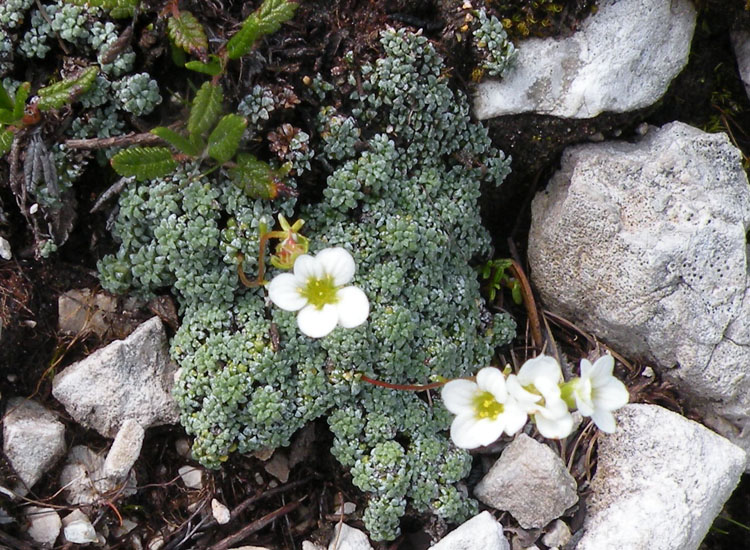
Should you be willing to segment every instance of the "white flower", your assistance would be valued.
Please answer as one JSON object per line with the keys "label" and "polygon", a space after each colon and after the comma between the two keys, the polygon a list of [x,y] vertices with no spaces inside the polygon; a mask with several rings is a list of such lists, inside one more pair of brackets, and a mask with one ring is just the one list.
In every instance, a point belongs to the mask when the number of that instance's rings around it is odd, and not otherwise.
{"label": "white flower", "polygon": [[572,430],[574,422],[567,405],[561,396],[560,384],[562,380],[562,373],[558,362],[550,356],[542,355],[524,362],[517,375],[508,376],[508,390],[521,405],[528,414],[532,415],[538,430],[543,437],[560,439],[568,436]]}
{"label": "white flower", "polygon": [[629,399],[628,390],[622,382],[613,376],[614,360],[612,356],[608,354],[596,360],[594,364],[585,359],[581,359],[580,370],[580,377],[571,381],[572,393],[579,412],[584,416],[590,416],[599,429],[607,434],[615,431],[616,423],[611,411],[618,409],[627,403]]}
{"label": "white flower", "polygon": [[355,263],[350,253],[342,247],[322,249],[315,257],[305,254],[298,256],[293,267],[293,273],[284,273],[276,276],[268,285],[269,298],[279,307],[288,311],[298,311],[297,322],[300,329],[305,335],[314,338],[319,338],[328,334],[338,325],[347,328],[353,328],[365,322],[369,314],[369,301],[364,292],[355,286],[344,286],[352,280],[355,272]]}
{"label": "white flower", "polygon": [[467,449],[488,445],[498,439],[503,432],[511,436],[521,429],[527,420],[527,415],[507,392],[504,375],[498,368],[487,367],[480,370],[476,376],[476,382],[462,379],[452,380],[445,385],[441,395],[446,408],[456,416],[451,425],[450,434],[456,446]]}

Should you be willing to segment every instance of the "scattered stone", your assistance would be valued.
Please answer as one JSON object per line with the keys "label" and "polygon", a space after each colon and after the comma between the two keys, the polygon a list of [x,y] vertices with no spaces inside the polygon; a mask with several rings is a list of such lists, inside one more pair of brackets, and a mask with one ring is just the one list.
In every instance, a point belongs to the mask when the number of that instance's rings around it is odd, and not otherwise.
{"label": "scattered stone", "polygon": [[178,472],[187,488],[195,489],[202,489],[202,481],[203,471],[199,468],[192,466],[186,465],[179,468]]}
{"label": "scattered stone", "polygon": [[119,538],[124,536],[140,525],[136,522],[126,518],[124,518],[121,524],[116,526],[113,530],[114,536]]}
{"label": "scattered stone", "polygon": [[80,445],[72,448],[69,453],[60,475],[60,484],[64,489],[65,498],[68,503],[74,505],[85,505],[98,502],[110,492],[116,489],[119,496],[124,497],[136,494],[136,482],[135,473],[131,471],[126,480],[120,479],[113,479],[105,474],[105,458],[85,446]]}
{"label": "scattered stone", "polygon": [[97,534],[89,519],[84,513],[79,510],[75,510],[62,520],[64,535],[65,539],[69,542],[79,544],[86,544],[98,541]]}
{"label": "scattered stone", "polygon": [[675,413],[654,405],[630,403],[615,413],[618,424],[616,432],[610,435],[603,434],[599,441],[597,471],[592,482],[583,535],[576,550],[599,550],[603,548],[637,550],[696,550],[725,502],[739,481],[747,459],[744,451],[708,429]]}
{"label": "scattered stone", "polygon": [[713,421],[710,426],[750,451],[750,378],[746,373],[750,358],[750,298],[746,234],[750,226],[750,187],[741,163],[741,154],[723,133],[710,134],[677,122],[653,129],[638,143],[614,142],[573,147],[564,151],[560,170],[553,177],[546,191],[537,195],[533,201],[529,245],[529,258],[533,279],[547,307],[617,348],[623,355],[645,359],[678,387],[711,422],[712,415],[727,418],[731,424]]}
{"label": "scattered stone", "polygon": [[9,400],[3,424],[3,450],[23,485],[13,488],[16,493],[25,495],[47,470],[53,466],[65,453],[64,425],[58,421],[56,416],[38,403],[21,398],[14,398]]}
{"label": "scattered stone", "polygon": [[106,458],[103,469],[104,475],[115,481],[120,481],[125,479],[139,457],[143,442],[145,433],[144,429],[135,420],[129,419],[123,423],[114,440],[111,448]]}
{"label": "scattered stone", "polygon": [[252,546],[243,546],[241,547],[236,547],[229,550],[270,550],[266,547]]}
{"label": "scattered stone", "polygon": [[54,509],[31,506],[26,509],[24,514],[26,519],[29,523],[27,534],[36,542],[45,547],[49,547],[53,546],[60,533],[62,526],[61,520],[57,512]]}
{"label": "scattered stone", "polygon": [[570,541],[572,535],[567,524],[560,519],[554,521],[542,538],[542,542],[549,547],[562,547]]}
{"label": "scattered stone", "polygon": [[744,85],[748,97],[750,97],[750,31],[743,29],[731,32],[730,36],[736,59],[740,75]]}
{"label": "scattered stone", "polygon": [[189,440],[185,438],[178,438],[175,443],[175,448],[178,454],[183,457],[188,457],[191,451],[191,444]]}
{"label": "scattered stone", "polygon": [[578,501],[577,484],[566,468],[560,457],[547,446],[522,433],[520,433],[504,450],[501,456],[475,488],[474,493],[477,498],[486,504],[500,510],[508,511],[524,529],[543,527],[551,521],[557,518]]}
{"label": "scattered stone", "polygon": [[560,117],[583,118],[595,117],[603,111],[626,112],[646,107],[656,102],[666,91],[671,81],[687,63],[697,12],[689,0],[604,0],[598,7],[598,11],[583,21],[576,33],[566,38],[528,39],[517,44],[517,57],[501,81],[487,81],[479,85],[474,107],[477,118],[484,119],[502,115],[532,112]]}
{"label": "scattered stone", "polygon": [[275,449],[271,448],[263,448],[265,449],[260,449],[253,452],[252,455],[262,461],[267,461],[273,456]]}
{"label": "scattered stone", "polygon": [[351,527],[344,523],[338,523],[334,529],[332,539],[327,550],[373,550],[366,535],[361,531]]}
{"label": "scattered stone", "polygon": [[104,336],[110,328],[112,314],[117,312],[117,299],[105,293],[94,293],[89,289],[73,289],[59,296],[58,301],[58,322],[60,331],[66,334],[79,335],[95,334],[100,337]]}
{"label": "scattered stone", "polygon": [[334,512],[334,515],[349,515],[353,514],[356,510],[356,504],[352,502],[344,502],[338,506]]}
{"label": "scattered stone", "polygon": [[212,514],[217,523],[221,525],[224,525],[230,522],[231,514],[228,508],[223,504],[214,498],[211,502]]}
{"label": "scattered stone", "polygon": [[302,546],[302,550],[326,550],[326,548],[325,547],[314,543],[310,541],[303,541]]}
{"label": "scattered stone", "polygon": [[297,464],[304,462],[311,454],[316,437],[315,423],[309,423],[295,435],[290,446],[289,455],[289,462],[288,466],[291,471]]}
{"label": "scattered stone", "polygon": [[176,404],[170,393],[174,382],[175,364],[169,359],[166,336],[163,325],[157,316],[144,323],[124,340],[115,341],[61,372],[53,379],[53,395],[60,401],[75,420],[86,427],[93,428],[106,437],[113,438],[126,420],[133,419],[145,428],[155,425],[176,423],[179,416]]}
{"label": "scattered stone", "polygon": [[265,471],[277,478],[280,482],[284,483],[288,482],[290,470],[287,455],[280,450],[277,450],[271,459],[264,464]]}
{"label": "scattered stone", "polygon": [[12,252],[10,244],[4,237],[0,237],[0,258],[8,261],[12,259]]}
{"label": "scattered stone", "polygon": [[447,535],[429,550],[472,550],[476,549],[489,550],[510,550],[510,546],[503,533],[502,525],[488,512],[484,511],[466,522]]}

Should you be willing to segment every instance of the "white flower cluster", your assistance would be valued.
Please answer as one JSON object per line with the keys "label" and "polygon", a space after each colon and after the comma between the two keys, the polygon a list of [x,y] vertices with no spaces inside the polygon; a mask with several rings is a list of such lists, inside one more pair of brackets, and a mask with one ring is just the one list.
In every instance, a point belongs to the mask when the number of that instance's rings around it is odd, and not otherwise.
{"label": "white flower cluster", "polygon": [[560,439],[570,435],[574,422],[569,411],[577,408],[581,415],[591,418],[600,430],[610,434],[617,428],[612,412],[628,402],[629,394],[624,384],[613,376],[614,360],[608,353],[592,364],[586,359],[581,360],[581,376],[564,383],[560,366],[553,357],[541,355],[524,363],[518,373],[506,376],[497,368],[487,367],[480,370],[474,381],[464,379],[452,380],[445,385],[442,391],[442,399],[447,409],[456,416],[451,426],[451,438],[458,447],[470,449],[490,444],[503,434],[514,435],[525,425],[529,415],[543,437]]}

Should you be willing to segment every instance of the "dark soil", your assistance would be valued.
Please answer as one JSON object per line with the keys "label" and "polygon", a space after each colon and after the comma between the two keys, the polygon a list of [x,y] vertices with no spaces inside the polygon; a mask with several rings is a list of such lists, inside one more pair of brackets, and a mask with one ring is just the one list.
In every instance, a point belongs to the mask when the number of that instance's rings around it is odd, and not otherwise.
{"label": "dark soil", "polygon": [[[356,502],[358,512],[344,520],[361,528],[358,516],[366,506],[359,491],[352,486],[349,476],[329,453],[331,437],[323,420],[315,423],[302,460],[284,484],[267,473],[260,459],[233,455],[220,471],[214,472],[201,491],[188,491],[178,479],[177,468],[187,461],[175,451],[175,442],[185,434],[179,427],[150,429],[137,468],[140,490],[136,496],[101,510],[100,523],[115,527],[118,513],[139,520],[138,530],[146,541],[161,533],[167,543],[165,550],[208,547],[273,513],[279,517],[230,545],[252,544],[282,549],[300,548],[302,539],[328,544],[332,529],[341,518],[332,513],[340,501]],[[513,157],[512,173],[500,189],[487,189],[482,204],[482,217],[493,235],[497,256],[525,258],[530,200],[556,170],[564,147],[597,139],[635,139],[640,123],[660,125],[676,119],[710,131],[727,131],[746,156],[750,155],[750,104],[738,75],[728,36],[731,24],[750,23],[750,12],[743,12],[739,1],[700,1],[700,14],[689,64],[658,104],[641,111],[582,120],[570,120],[529,114],[498,118],[488,123],[495,144]],[[79,218],[68,242],[48,261],[33,258],[33,239],[7,185],[0,183],[0,205],[9,218],[0,231],[11,243],[14,260],[0,262],[0,393],[4,399],[14,396],[33,397],[57,412],[67,428],[68,443],[106,450],[109,441],[76,425],[50,395],[52,375],[123,333],[115,328],[110,336],[72,338],[58,333],[57,298],[68,289],[97,288],[96,260],[115,247],[106,229],[107,213],[85,214],[113,179],[111,174],[92,168],[76,188]],[[378,56],[378,32],[387,25],[421,27],[425,35],[436,41],[452,68],[454,86],[470,92],[475,61],[457,37],[461,34],[460,2],[452,0],[310,0],[302,3],[294,19],[264,41],[257,51],[230,71],[226,93],[228,101],[236,101],[247,87],[260,83],[291,90],[302,102],[273,115],[269,130],[286,122],[311,133],[316,106],[302,81],[308,75],[345,72],[344,52],[352,50],[358,63]],[[512,21],[511,35],[568,35],[594,7],[591,0],[533,2],[486,0],[489,11]],[[750,485],[746,475],[703,545],[706,550],[750,548],[748,530],[722,517],[750,526]],[[260,3],[223,0],[181,1],[180,8],[192,10],[205,24],[210,36],[222,37]],[[152,0],[136,28],[143,70],[185,78],[172,65],[164,41],[147,27],[163,4]],[[663,382],[642,383],[638,358],[629,358],[627,363],[618,364],[618,373],[627,380],[633,401],[657,403],[692,417],[691,411],[683,409],[678,395]],[[432,518],[410,513],[402,522],[403,536],[381,548],[420,549],[429,547],[431,535],[443,535],[449,527]],[[214,497],[233,509],[250,501],[236,520],[225,526],[196,527],[201,517],[193,513],[196,505],[208,506]],[[551,324],[557,342],[572,359],[585,356],[592,347],[584,336],[561,324]],[[55,494],[58,471],[52,470],[37,486],[33,499],[63,504]],[[181,106],[166,101],[158,112],[142,122],[146,129],[178,118]],[[25,548],[18,523],[0,527],[0,547]],[[497,456],[499,446],[476,455],[474,484]],[[530,345],[521,332],[512,349],[503,350],[503,358],[524,357]],[[581,458],[573,462],[573,473],[583,483],[595,467]],[[120,324],[124,327],[153,314],[145,303]],[[48,66],[18,68],[30,81],[41,79]],[[504,306],[512,310],[522,328],[527,313],[505,297]],[[20,506],[0,497],[0,508],[19,518]],[[580,526],[585,513],[583,505],[571,512],[571,527]],[[267,159],[272,153],[263,142],[254,153]],[[128,548],[126,541],[110,537],[110,548]],[[0,182],[6,182],[7,165],[0,160]],[[565,450],[566,456],[582,450],[571,442]],[[13,474],[5,462],[0,471],[9,481]],[[540,11],[547,5],[559,5],[562,9]],[[315,183],[302,193],[317,194]]]}

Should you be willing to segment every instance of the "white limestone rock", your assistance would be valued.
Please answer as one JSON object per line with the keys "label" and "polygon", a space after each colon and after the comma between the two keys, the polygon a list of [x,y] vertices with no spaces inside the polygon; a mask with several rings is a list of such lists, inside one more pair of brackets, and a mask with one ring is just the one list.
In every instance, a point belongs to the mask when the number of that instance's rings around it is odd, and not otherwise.
{"label": "white limestone rock", "polygon": [[528,39],[517,44],[518,56],[501,81],[488,81],[480,84],[474,103],[475,116],[484,119],[502,115],[530,112],[570,118],[591,118],[604,111],[627,112],[654,104],[664,93],[672,80],[687,64],[697,13],[690,0],[605,0],[598,5],[598,11],[584,21],[577,32],[566,38]]}
{"label": "white limestone rock", "polygon": [[554,547],[562,547],[569,542],[572,537],[570,530],[567,524],[560,519],[554,521],[543,536],[542,541],[545,545],[551,548]]}
{"label": "white limestone rock", "polygon": [[129,419],[136,420],[144,429],[155,425],[176,423],[179,417],[177,406],[171,394],[176,366],[169,358],[165,331],[161,321],[157,316],[144,323],[124,340],[118,340],[95,352],[85,359],[68,367],[53,379],[53,395],[60,401],[75,420],[86,427],[93,428],[106,437],[114,438],[123,423]]}
{"label": "white limestone rock", "polygon": [[500,510],[508,511],[524,529],[543,527],[551,521],[559,517],[568,508],[577,502],[577,484],[558,455],[547,446],[521,433],[504,450],[500,457],[476,487],[474,493],[477,498],[486,504]]}
{"label": "white limestone rock", "polygon": [[87,516],[79,510],[75,510],[62,520],[64,535],[65,539],[69,542],[77,544],[87,544],[97,542],[98,538],[95,529]]}
{"label": "white limestone rock", "polygon": [[214,518],[219,525],[224,525],[228,523],[231,519],[231,514],[229,510],[225,505],[214,498],[211,502],[212,514]]}
{"label": "white limestone rock", "polygon": [[510,550],[510,546],[503,533],[502,525],[488,512],[484,511],[461,525],[430,548],[430,550]]}
{"label": "white limestone rock", "polygon": [[118,496],[125,498],[136,493],[136,480],[134,472],[130,473],[125,480],[109,477],[105,472],[105,457],[101,454],[96,453],[84,445],[80,445],[72,448],[67,456],[66,463],[60,474],[60,484],[64,489],[64,497],[69,504],[76,505],[86,505],[98,502],[107,498],[108,493],[116,491]]}
{"label": "white limestone rock", "polygon": [[748,97],[750,97],[750,30],[740,29],[742,30],[736,30],[730,33],[731,40],[741,78],[743,82]]}
{"label": "white limestone rock", "polygon": [[3,450],[23,485],[13,488],[17,493],[25,495],[47,470],[53,466],[65,453],[65,426],[57,420],[56,415],[38,403],[21,398],[14,398],[9,400],[3,423]]}
{"label": "white limestone rock", "polygon": [[42,547],[47,548],[52,547],[58,537],[62,527],[62,522],[57,512],[53,509],[34,506],[30,506],[25,509],[24,515],[29,524],[27,531],[28,536]]}
{"label": "white limestone rock", "polygon": [[185,486],[191,489],[201,489],[203,485],[203,470],[194,466],[184,465],[179,468],[178,472]]}
{"label": "white limestone rock", "polygon": [[7,260],[12,260],[12,252],[10,244],[4,237],[0,237],[0,258]]}
{"label": "white limestone rock", "polygon": [[108,453],[103,468],[103,474],[114,481],[120,481],[125,479],[139,457],[145,434],[143,427],[136,420],[128,419],[123,424],[118,432]]}
{"label": "white limestone rock", "polygon": [[533,280],[547,307],[578,324],[631,357],[640,357],[653,364],[710,418],[712,426],[745,449],[750,449],[750,305],[746,234],[750,225],[750,191],[739,153],[724,134],[709,134],[681,123],[672,123],[652,130],[638,143],[614,142],[573,147],[564,151],[560,171],[554,175],[546,191],[534,197],[529,242],[529,257]]}
{"label": "white limestone rock", "polygon": [[583,535],[576,550],[696,550],[725,502],[738,483],[745,465],[746,456],[743,450],[708,429],[677,414],[657,406],[645,404],[629,404],[615,413],[618,427],[614,434],[602,436],[599,442],[597,471],[592,482]]}
{"label": "white limestone rock", "polygon": [[368,537],[361,531],[350,526],[344,523],[340,523],[335,526],[331,542],[328,547],[328,550],[372,550]]}

